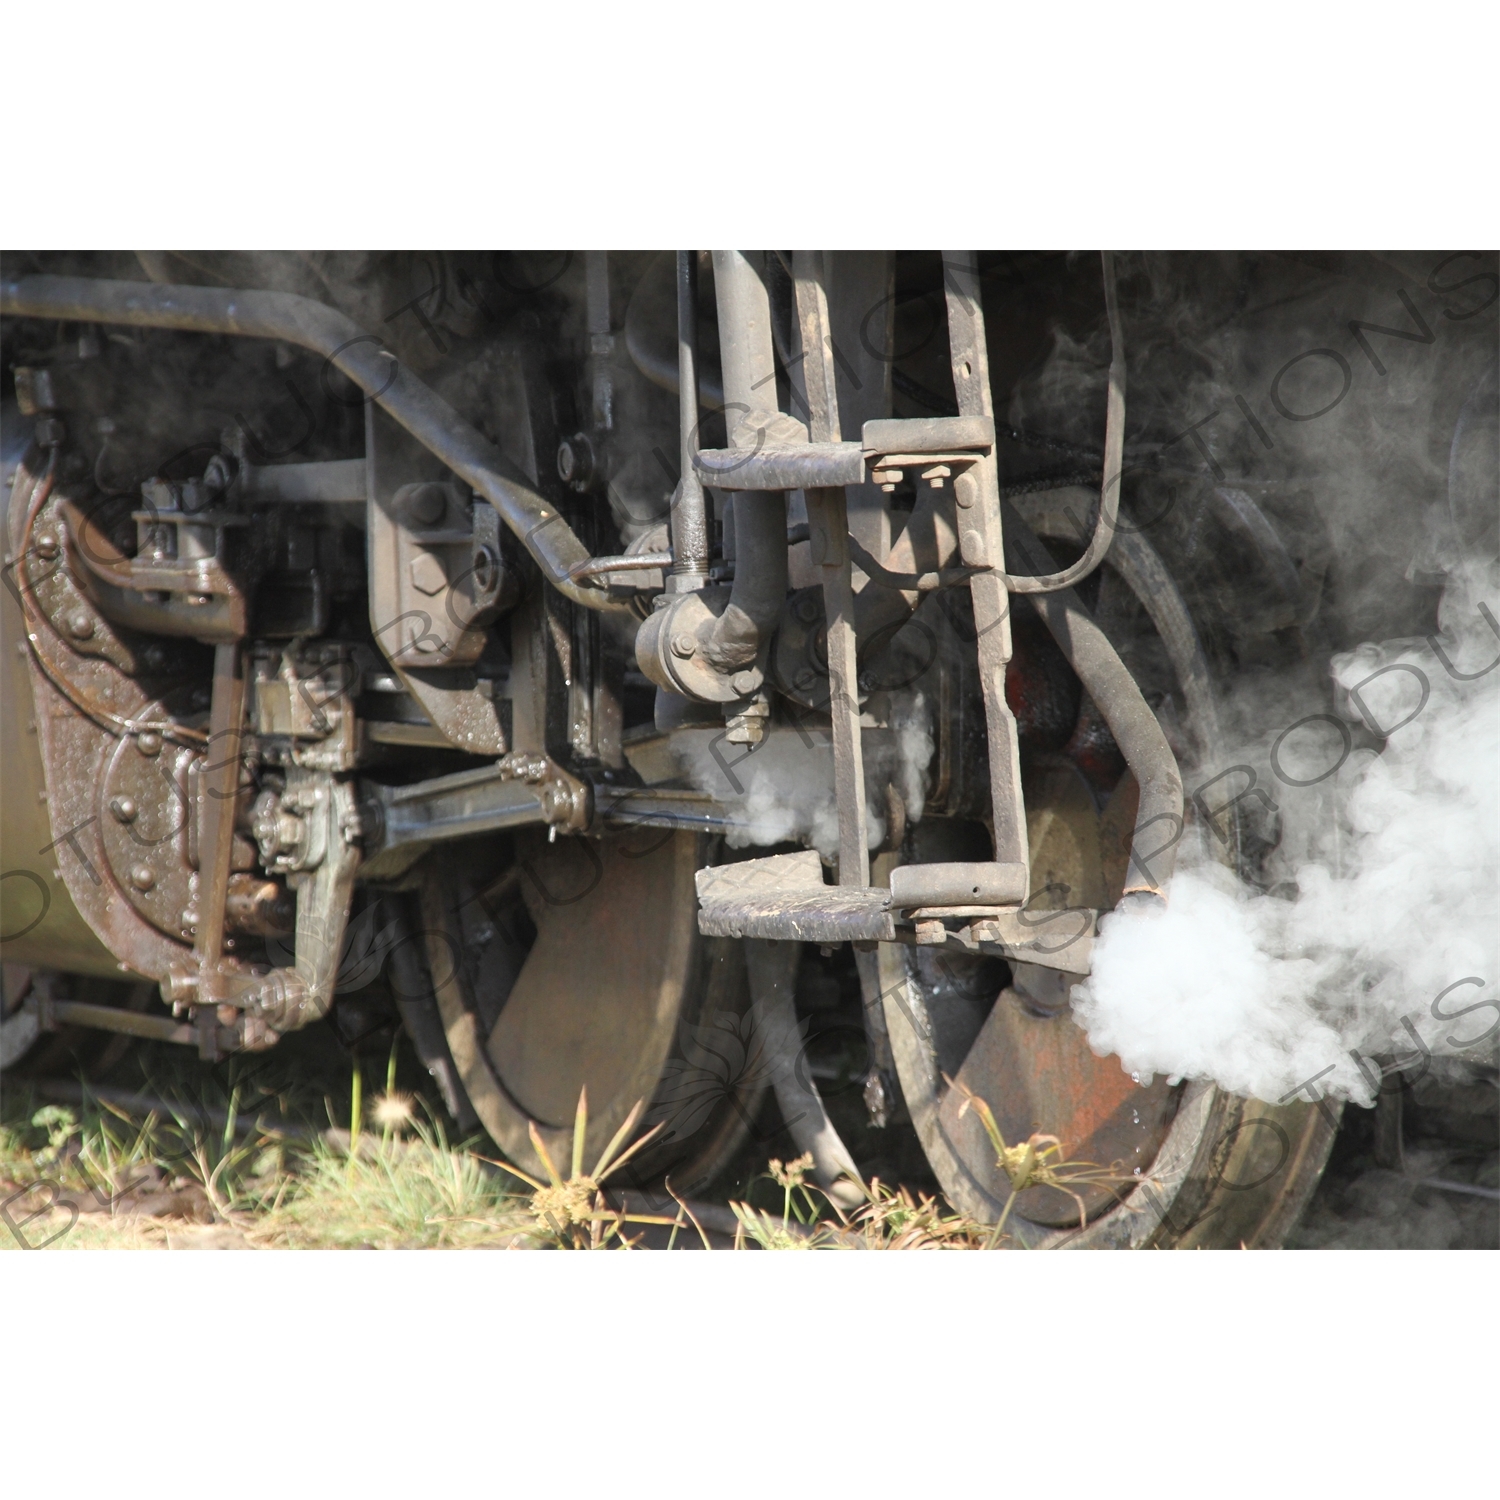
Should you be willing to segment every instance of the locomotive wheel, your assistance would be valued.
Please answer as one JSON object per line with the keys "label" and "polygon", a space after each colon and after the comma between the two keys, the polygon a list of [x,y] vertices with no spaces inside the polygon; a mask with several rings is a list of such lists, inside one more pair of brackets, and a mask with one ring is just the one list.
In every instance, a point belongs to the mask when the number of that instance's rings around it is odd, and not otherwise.
{"label": "locomotive wheel", "polygon": [[[1124,1181],[1083,1191],[1086,1227],[1080,1228],[1078,1201],[1052,1187],[1033,1187],[1019,1196],[1008,1223],[1022,1243],[1034,1247],[1274,1247],[1287,1235],[1317,1184],[1337,1130],[1337,1111],[1330,1103],[1272,1106],[1199,1083],[1172,1085],[1160,1077],[1143,1086],[1123,1071],[1118,1057],[1095,1057],[1067,1004],[1072,978],[1030,965],[1015,965],[1008,985],[995,961],[935,958],[926,950],[882,943],[874,967],[903,1093],[933,1172],[954,1207],[993,1223],[1005,1206],[1010,1189],[978,1117],[964,1106],[964,1088],[988,1102],[1009,1145],[1038,1132],[1059,1137],[1069,1159],[1116,1167]],[[1113,907],[1120,897],[1138,798],[1133,778],[1126,772],[1101,811],[1077,767],[1061,759],[1030,768],[1026,784],[1033,892],[1062,891],[1062,898],[1034,899],[1033,905]],[[1121,529],[1102,587],[1144,615],[1176,679],[1169,686],[1205,763],[1215,759],[1219,737],[1208,662],[1180,591],[1143,535]],[[1029,518],[1037,532],[1070,541],[1073,532],[1039,496]]]}
{"label": "locomotive wheel", "polygon": [[579,1091],[586,1086],[590,1108],[585,1158],[595,1158],[641,1099],[650,1105],[640,1128],[663,1122],[665,1129],[631,1165],[637,1184],[668,1174],[676,1191],[699,1191],[737,1148],[761,1100],[765,1070],[745,1066],[753,1053],[741,944],[699,936],[694,874],[712,855],[710,840],[691,833],[633,830],[628,835],[548,842],[539,834],[520,835],[494,852],[498,871],[478,879],[455,868],[451,857],[431,859],[423,875],[422,927],[432,983],[457,1075],[482,1124],[508,1159],[537,1176],[545,1173],[528,1134],[534,1122],[555,1163],[568,1162]]}

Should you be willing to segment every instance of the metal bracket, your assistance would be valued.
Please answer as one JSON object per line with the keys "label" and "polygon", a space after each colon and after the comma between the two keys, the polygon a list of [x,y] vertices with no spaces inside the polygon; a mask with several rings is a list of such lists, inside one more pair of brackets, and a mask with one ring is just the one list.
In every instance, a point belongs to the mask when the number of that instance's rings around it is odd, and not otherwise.
{"label": "metal bracket", "polygon": [[518,584],[500,549],[498,516],[486,505],[467,506],[455,486],[431,478],[435,464],[381,412],[367,407],[367,535],[372,633],[383,654],[434,725],[454,747],[478,755],[502,755],[508,747],[493,697],[482,691],[473,665],[483,650],[487,621],[514,600]]}

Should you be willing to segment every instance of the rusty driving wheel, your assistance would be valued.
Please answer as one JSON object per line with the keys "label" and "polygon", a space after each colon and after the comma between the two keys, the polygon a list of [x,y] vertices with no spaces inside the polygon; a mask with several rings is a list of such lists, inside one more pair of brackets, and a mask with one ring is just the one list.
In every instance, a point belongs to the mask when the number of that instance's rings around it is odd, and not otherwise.
{"label": "rusty driving wheel", "polygon": [[[986,1100],[1010,1145],[1038,1132],[1059,1137],[1069,1158],[1115,1168],[1126,1181],[1083,1190],[1087,1227],[1080,1228],[1078,1202],[1052,1187],[1031,1187],[1018,1197],[1010,1222],[1024,1244],[1088,1247],[1278,1245],[1295,1222],[1321,1175],[1335,1132],[1335,1111],[1306,1104],[1275,1106],[1237,1097],[1209,1084],[1134,1079],[1114,1056],[1097,1057],[1069,1011],[1069,990],[1078,978],[1034,965],[954,957],[882,943],[865,983],[877,983],[903,1094],[933,1172],[954,1206],[992,1223],[1004,1207],[1010,1188],[975,1112],[963,1110],[965,1089]],[[1034,909],[1057,908],[1060,932],[1069,907],[1113,908],[1123,886],[1137,799],[1134,779],[1116,769],[1109,787],[1087,753],[1087,704],[1066,754],[1036,756],[1024,772]],[[1208,761],[1218,749],[1219,729],[1208,659],[1183,593],[1144,534],[1122,528],[1101,581],[1096,613],[1165,720],[1179,723],[1184,746]],[[1021,508],[1039,535],[1067,543],[1076,533],[1077,496],[1059,490],[1026,497]]]}

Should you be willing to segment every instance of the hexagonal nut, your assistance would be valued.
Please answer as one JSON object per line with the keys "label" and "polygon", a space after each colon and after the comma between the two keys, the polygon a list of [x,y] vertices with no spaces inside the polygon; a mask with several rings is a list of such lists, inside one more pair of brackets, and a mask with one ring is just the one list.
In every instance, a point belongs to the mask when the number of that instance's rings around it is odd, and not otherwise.
{"label": "hexagonal nut", "polygon": [[426,595],[436,595],[447,586],[447,576],[440,560],[431,553],[424,552],[413,558],[410,565],[410,573],[413,586],[420,592]]}

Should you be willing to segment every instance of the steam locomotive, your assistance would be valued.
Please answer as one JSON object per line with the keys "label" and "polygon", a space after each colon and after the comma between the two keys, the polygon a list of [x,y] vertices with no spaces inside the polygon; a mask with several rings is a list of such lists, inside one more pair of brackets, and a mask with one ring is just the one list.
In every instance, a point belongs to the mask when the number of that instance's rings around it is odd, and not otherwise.
{"label": "steam locomotive", "polygon": [[740,1149],[767,1096],[836,1199],[862,1169],[808,1063],[807,974],[841,975],[857,998],[858,1104],[869,1130],[909,1130],[950,1203],[992,1223],[1010,1190],[970,1096],[986,1101],[1008,1141],[1044,1132],[1115,1173],[1075,1197],[1043,1184],[1021,1194],[1013,1221],[1027,1243],[1090,1246],[1279,1245],[1317,1186],[1339,1109],[1309,1094],[1267,1104],[1193,1078],[1137,1078],[1093,1051],[1069,1009],[1105,913],[1166,901],[1184,848],[1262,889],[1275,888],[1280,804],[1237,753],[1255,683],[1298,680],[1316,697],[1333,651],[1432,628],[1444,547],[1493,547],[1494,272],[1481,256],[803,251],[361,253],[55,252],[5,257],[4,314],[3,1063],[21,1067],[59,1026],[181,1043],[213,1062],[324,1021],[372,943],[408,1035],[454,1116],[538,1174],[532,1127],[556,1156],[586,1085],[591,1156],[644,1100],[660,1131],[634,1165],[641,1178],[703,1192]]}

